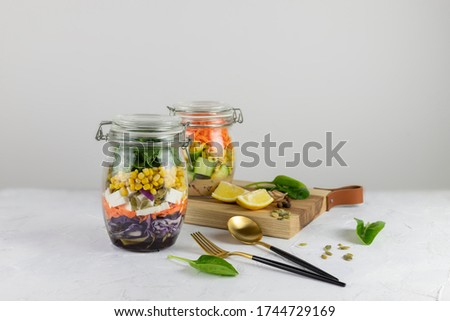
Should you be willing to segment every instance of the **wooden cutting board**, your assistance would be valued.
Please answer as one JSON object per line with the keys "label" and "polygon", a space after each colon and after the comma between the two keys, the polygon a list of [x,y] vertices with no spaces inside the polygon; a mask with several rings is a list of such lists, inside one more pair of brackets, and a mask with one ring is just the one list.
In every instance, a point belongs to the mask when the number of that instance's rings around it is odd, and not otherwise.
{"label": "wooden cutting board", "polygon": [[233,216],[240,215],[248,217],[257,222],[260,226],[264,235],[288,239],[292,237],[316,218],[326,211],[326,198],[330,191],[326,190],[310,189],[310,197],[304,200],[291,200],[291,208],[287,209],[292,213],[290,219],[279,220],[271,216],[271,212],[277,208],[274,203],[263,209],[254,211],[245,209],[236,204],[230,204],[219,201],[212,198],[195,197],[189,198],[185,222],[191,224],[226,229],[228,220]]}

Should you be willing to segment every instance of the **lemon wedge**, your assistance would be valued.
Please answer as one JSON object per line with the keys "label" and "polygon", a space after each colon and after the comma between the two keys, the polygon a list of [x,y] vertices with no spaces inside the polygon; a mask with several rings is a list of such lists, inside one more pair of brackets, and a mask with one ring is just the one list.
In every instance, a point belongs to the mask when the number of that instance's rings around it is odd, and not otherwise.
{"label": "lemon wedge", "polygon": [[229,203],[233,203],[236,202],[237,197],[244,194],[248,192],[248,191],[238,186],[225,181],[221,181],[218,186],[214,191],[212,195],[212,197],[218,200]]}
{"label": "lemon wedge", "polygon": [[265,189],[260,189],[238,196],[236,202],[242,207],[252,210],[256,210],[264,208],[271,204],[274,200]]}

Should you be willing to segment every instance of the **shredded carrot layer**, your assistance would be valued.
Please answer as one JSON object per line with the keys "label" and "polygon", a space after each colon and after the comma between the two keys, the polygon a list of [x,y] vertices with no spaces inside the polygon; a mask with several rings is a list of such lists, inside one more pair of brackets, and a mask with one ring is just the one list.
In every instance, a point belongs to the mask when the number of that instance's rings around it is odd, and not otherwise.
{"label": "shredded carrot layer", "polygon": [[187,135],[193,138],[193,141],[197,141],[203,143],[208,143],[213,142],[221,144],[224,148],[231,147],[231,138],[229,135],[227,128],[187,128]]}
{"label": "shredded carrot layer", "polygon": [[109,220],[114,217],[116,218],[121,216],[125,216],[129,218],[133,218],[136,217],[136,212],[125,209],[125,205],[123,205],[116,207],[110,207],[108,203],[104,197],[103,198],[102,202],[103,204],[104,212],[107,219]]}

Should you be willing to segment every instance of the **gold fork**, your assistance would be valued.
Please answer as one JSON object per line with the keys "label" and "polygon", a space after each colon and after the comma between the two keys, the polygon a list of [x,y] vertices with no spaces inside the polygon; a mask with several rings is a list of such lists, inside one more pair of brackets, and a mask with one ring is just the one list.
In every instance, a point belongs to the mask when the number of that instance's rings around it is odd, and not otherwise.
{"label": "gold fork", "polygon": [[202,234],[200,232],[196,232],[191,234],[191,235],[200,247],[207,253],[213,256],[224,258],[234,255],[241,256],[273,267],[297,274],[333,284],[340,286],[345,287],[345,283],[311,272],[292,266],[279,262],[268,259],[254,255],[242,252],[236,251],[231,252],[223,249],[219,247],[208,239]]}

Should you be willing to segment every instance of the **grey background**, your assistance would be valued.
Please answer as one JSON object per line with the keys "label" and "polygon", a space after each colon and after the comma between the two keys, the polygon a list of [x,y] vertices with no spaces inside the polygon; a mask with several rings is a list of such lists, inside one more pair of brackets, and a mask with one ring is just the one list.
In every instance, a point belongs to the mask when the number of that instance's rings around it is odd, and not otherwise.
{"label": "grey background", "polygon": [[[283,173],[297,177],[312,186],[337,186],[345,184],[362,184],[371,189],[389,189],[448,188],[450,177],[449,123],[450,77],[450,1],[426,0],[328,1],[196,0],[130,1],[56,0],[0,0],[0,107],[2,112],[0,131],[2,141],[0,187],[81,188],[98,188],[100,184],[101,144],[93,140],[98,123],[120,113],[166,113],[165,105],[182,100],[203,99],[222,100],[241,108],[245,114],[245,123],[233,127],[234,138],[239,141],[261,141],[269,131],[276,142],[293,141],[297,152],[308,141],[325,142],[325,132],[332,131],[336,140],[349,140],[340,153],[349,166],[283,168],[284,157],[274,157],[279,166],[275,169],[264,165],[249,169],[238,168],[236,176],[243,179],[266,180]],[[315,152],[312,157],[323,157],[323,152]]]}

